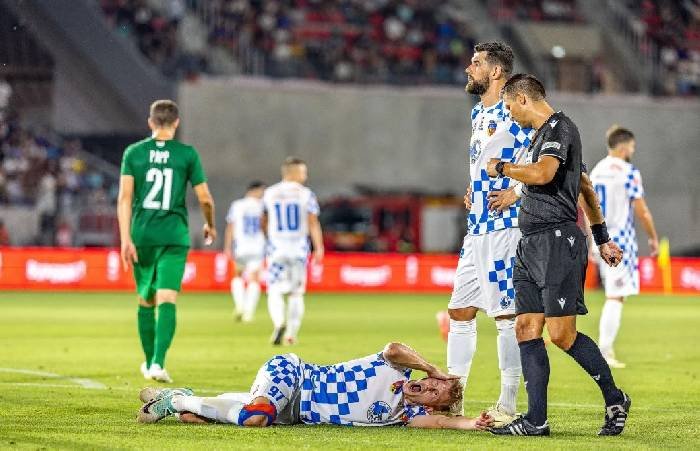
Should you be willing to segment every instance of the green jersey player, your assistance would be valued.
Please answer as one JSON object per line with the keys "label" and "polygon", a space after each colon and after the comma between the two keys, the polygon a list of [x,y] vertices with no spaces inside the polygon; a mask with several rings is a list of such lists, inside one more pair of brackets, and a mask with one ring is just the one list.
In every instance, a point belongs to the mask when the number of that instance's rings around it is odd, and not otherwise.
{"label": "green jersey player", "polygon": [[214,204],[197,151],[192,147],[173,139],[179,123],[178,106],[171,100],[158,100],[151,105],[148,121],[152,136],[127,147],[122,157],[118,210],[121,245],[121,258],[125,271],[132,267],[138,295],[138,328],[145,359],[140,369],[145,378],[166,382],[172,382],[164,366],[165,356],[174,336],[176,321],[176,297],[180,289],[190,243],[186,202],[187,183],[193,185],[205,219],[203,230],[205,244],[211,244],[216,237],[214,221]]}

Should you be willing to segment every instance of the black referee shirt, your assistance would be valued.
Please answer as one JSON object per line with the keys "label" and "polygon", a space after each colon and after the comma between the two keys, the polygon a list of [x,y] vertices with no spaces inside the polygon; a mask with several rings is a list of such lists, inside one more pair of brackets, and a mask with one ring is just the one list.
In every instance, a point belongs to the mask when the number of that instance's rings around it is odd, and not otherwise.
{"label": "black referee shirt", "polygon": [[571,222],[575,223],[577,219],[577,202],[580,189],[580,180],[582,168],[582,147],[578,129],[571,119],[561,112],[555,112],[538,130],[528,150],[527,157],[527,163],[534,163],[544,156],[551,156],[560,160],[560,164],[553,179],[547,185],[525,185],[518,219],[520,230],[526,235],[540,232],[557,226],[563,223]]}

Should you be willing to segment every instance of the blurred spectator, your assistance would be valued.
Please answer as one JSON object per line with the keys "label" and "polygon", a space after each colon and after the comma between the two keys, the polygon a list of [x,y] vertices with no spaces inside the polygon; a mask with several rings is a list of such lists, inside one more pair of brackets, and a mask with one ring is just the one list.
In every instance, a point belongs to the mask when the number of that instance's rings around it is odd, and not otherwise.
{"label": "blurred spectator", "polygon": [[660,0],[627,0],[626,3],[633,21],[632,28],[651,39],[654,44],[652,48],[639,48],[640,51],[659,59],[664,71],[663,94],[688,96],[693,95],[700,95],[700,1],[696,0],[670,1]]}
{"label": "blurred spectator", "polygon": [[108,181],[102,171],[89,166],[81,156],[88,153],[82,148],[81,140],[73,139],[63,141],[62,146],[56,144],[61,139],[53,137],[49,140],[50,133],[31,130],[23,128],[18,118],[9,116],[4,120],[0,120],[0,203],[25,206],[29,208],[35,208],[39,218],[39,231],[38,244],[50,244],[59,239],[57,217],[62,215],[64,224],[61,234],[65,235],[70,222],[67,218],[72,216],[75,221],[85,206],[89,206],[90,210],[101,207],[111,208],[114,203],[114,195],[117,191],[117,179]]}
{"label": "blurred spectator", "polygon": [[[358,83],[464,83],[463,69],[474,43],[465,19],[449,6],[446,0],[423,2],[416,0],[303,0],[280,1],[226,0],[190,1],[189,6],[199,14],[208,32],[209,45],[205,55],[203,46],[193,45],[197,40],[196,26],[188,21],[188,14],[178,15],[179,20],[173,19],[170,3],[162,12],[149,8],[145,0],[102,0],[101,4],[107,20],[121,32],[134,36],[142,52],[168,74],[179,77],[195,75],[198,71],[229,74],[240,73],[278,77],[294,77]],[[191,27],[186,33],[173,31],[184,26]]]}
{"label": "blurred spectator", "polygon": [[69,247],[73,246],[74,241],[72,228],[69,223],[65,218],[61,218],[58,222],[58,225],[56,229],[55,240],[55,245],[61,247]]}
{"label": "blurred spectator", "polygon": [[8,246],[10,245],[10,241],[9,232],[3,220],[1,218],[0,220],[0,246]]}

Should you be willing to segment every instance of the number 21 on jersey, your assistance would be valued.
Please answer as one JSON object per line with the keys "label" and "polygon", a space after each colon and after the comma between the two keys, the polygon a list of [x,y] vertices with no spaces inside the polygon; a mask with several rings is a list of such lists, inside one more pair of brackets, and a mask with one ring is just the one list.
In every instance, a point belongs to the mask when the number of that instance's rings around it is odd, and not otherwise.
{"label": "number 21 on jersey", "polygon": [[[153,210],[169,210],[170,206],[172,189],[173,176],[173,172],[172,168],[150,168],[146,175],[146,181],[152,184],[150,189],[143,202],[143,208]],[[156,199],[162,191],[162,196],[160,201]]]}

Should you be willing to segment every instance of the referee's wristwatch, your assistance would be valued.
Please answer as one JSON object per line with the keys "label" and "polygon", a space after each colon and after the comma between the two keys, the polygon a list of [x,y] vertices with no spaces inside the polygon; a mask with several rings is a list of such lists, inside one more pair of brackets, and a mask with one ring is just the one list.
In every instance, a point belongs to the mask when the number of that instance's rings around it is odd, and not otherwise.
{"label": "referee's wristwatch", "polygon": [[495,166],[495,170],[500,177],[502,177],[504,176],[503,169],[504,171],[505,162],[503,161],[499,161]]}

